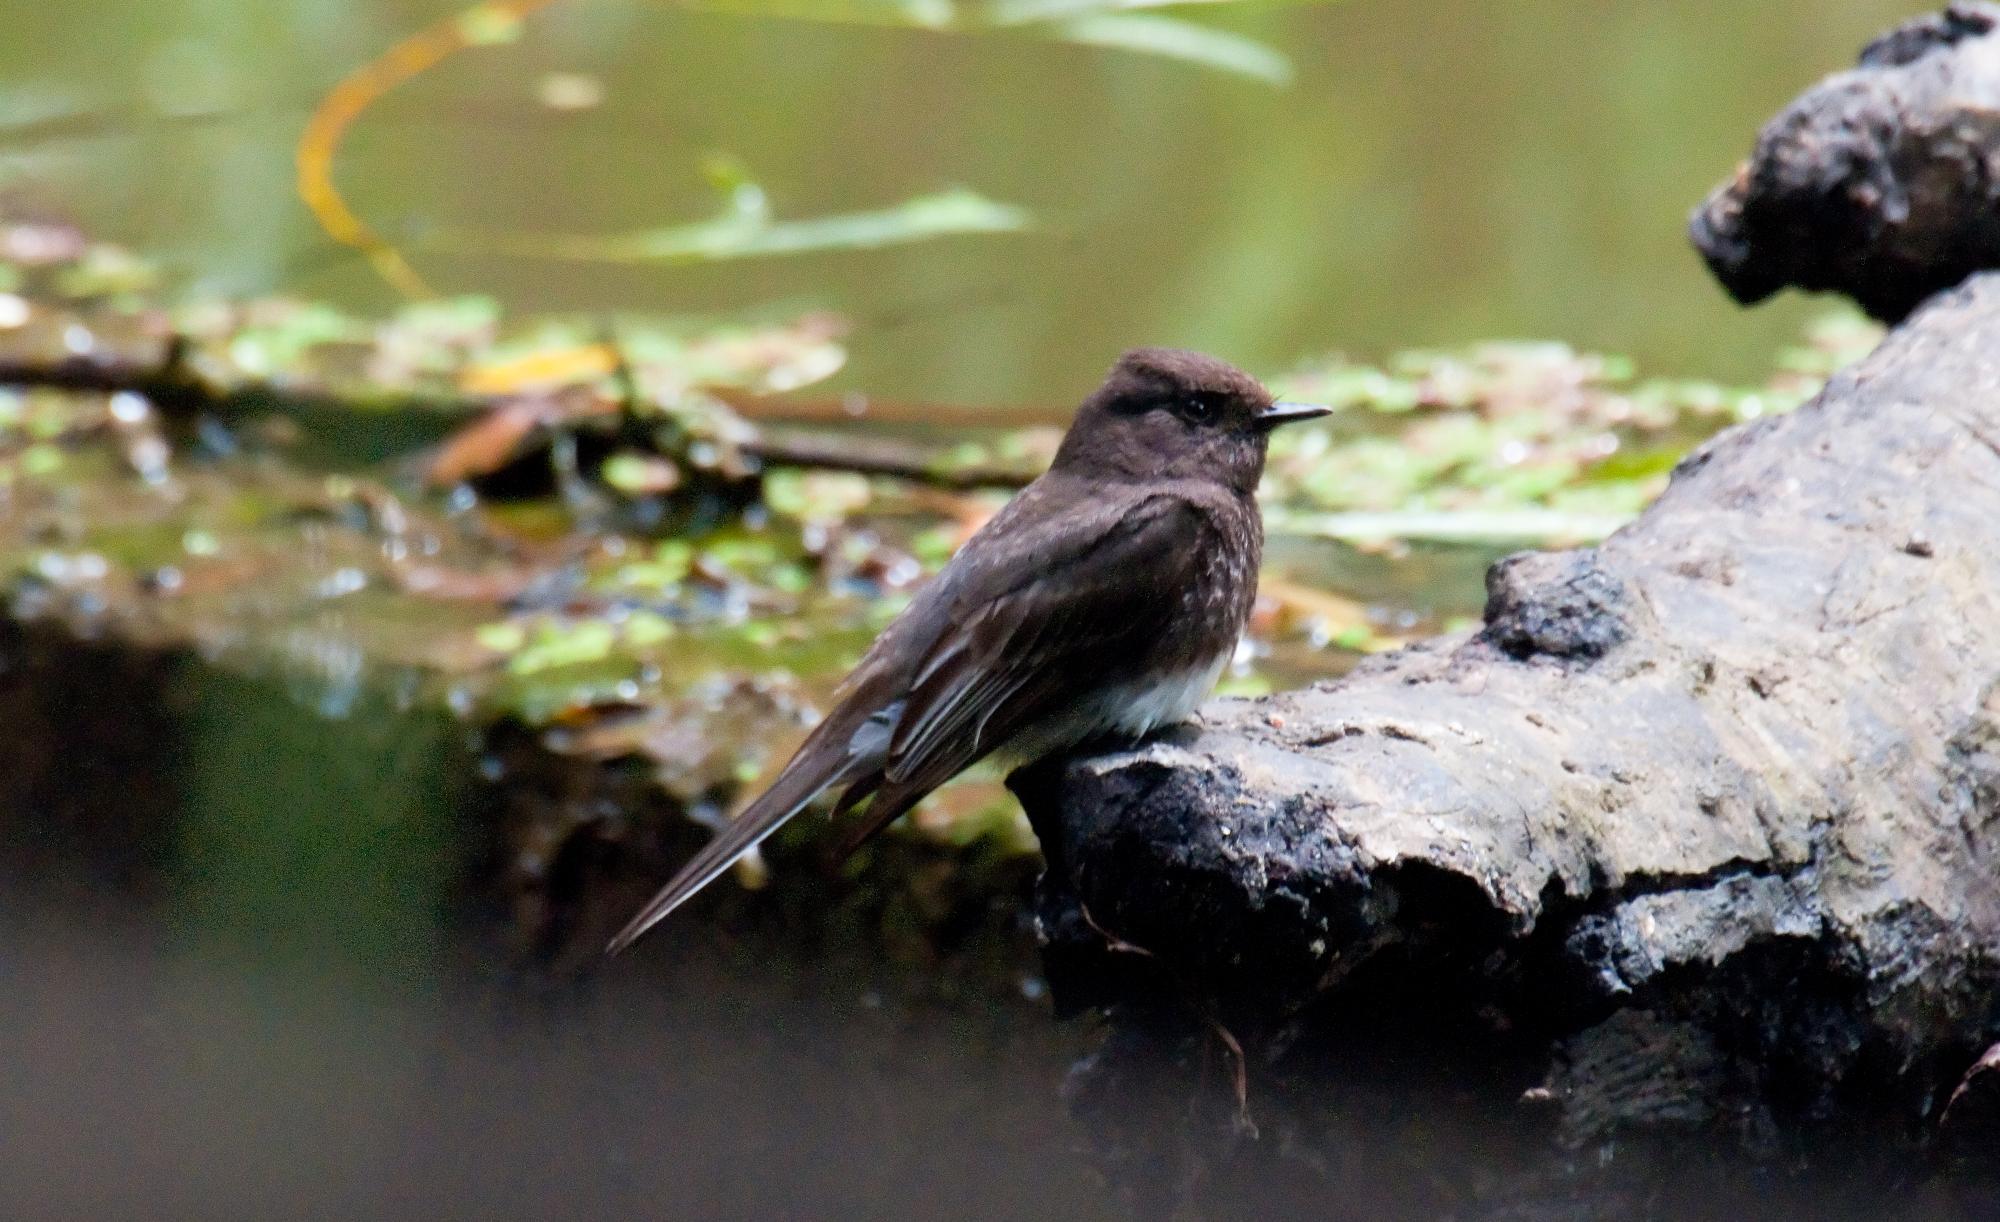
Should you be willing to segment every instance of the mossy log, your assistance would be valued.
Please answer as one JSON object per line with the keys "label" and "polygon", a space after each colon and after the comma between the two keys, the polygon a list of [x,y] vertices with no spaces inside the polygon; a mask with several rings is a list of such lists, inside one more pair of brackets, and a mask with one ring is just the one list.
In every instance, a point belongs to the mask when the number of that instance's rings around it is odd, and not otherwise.
{"label": "mossy log", "polygon": [[1057,1000],[1076,1006],[1124,997],[1134,970],[1164,968],[1176,993],[1247,1032],[1320,1003],[1395,992],[1549,1049],[1553,1088],[1603,1040],[1659,1019],[1772,1090],[1817,1107],[1864,1085],[1914,1120],[1934,1117],[2000,1029],[2000,275],[1985,275],[1932,302],[1800,411],[1725,431],[1687,458],[1650,511],[1594,549],[1514,556],[1492,569],[1483,628],[1377,657],[1345,679],[1265,699],[1213,702],[1194,725],[1158,741],[1015,780],[1050,858],[1038,901]]}

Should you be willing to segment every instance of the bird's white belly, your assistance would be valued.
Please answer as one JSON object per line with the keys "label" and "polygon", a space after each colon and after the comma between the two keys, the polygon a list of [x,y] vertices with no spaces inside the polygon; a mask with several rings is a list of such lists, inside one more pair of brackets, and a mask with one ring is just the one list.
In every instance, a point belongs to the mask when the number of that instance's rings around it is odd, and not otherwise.
{"label": "bird's white belly", "polygon": [[1212,691],[1230,655],[1226,650],[1207,663],[1148,681],[1109,685],[1083,698],[1056,715],[1025,729],[1003,748],[1003,754],[1023,762],[1039,759],[1105,734],[1137,738],[1186,719]]}

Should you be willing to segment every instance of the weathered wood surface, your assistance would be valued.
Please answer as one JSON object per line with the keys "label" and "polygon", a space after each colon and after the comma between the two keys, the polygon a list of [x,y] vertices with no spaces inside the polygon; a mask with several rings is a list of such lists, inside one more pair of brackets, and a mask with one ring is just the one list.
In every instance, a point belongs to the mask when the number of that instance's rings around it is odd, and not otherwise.
{"label": "weathered wood surface", "polygon": [[1124,995],[1118,972],[1164,965],[1176,991],[1246,1023],[1380,990],[1460,1009],[1510,1038],[1539,1037],[1574,1064],[1632,1012],[1662,1016],[1723,1058],[1821,1103],[1861,1082],[1896,1082],[1895,1109],[1934,1117],[1970,1065],[2000,1033],[2000,275],[1985,275],[1934,301],[1802,410],[1724,432],[1682,463],[1665,495],[1642,518],[1592,550],[1516,556],[1493,569],[1484,628],[1377,658],[1345,680],[1266,699],[1212,703],[1196,727],[1134,750],[1073,762],[1060,778],[1016,777],[1052,863],[1040,896],[1052,983],[1071,1005]]}
{"label": "weathered wood surface", "polygon": [[1741,303],[1757,302],[1788,286],[1847,293],[1878,319],[1900,321],[1927,297],[1981,270],[2000,268],[2000,3],[1954,3],[1941,13],[1915,19],[1867,46],[1856,69],[1831,76],[1798,98],[1762,130],[1750,159],[1694,213],[1690,235],[1723,286]]}

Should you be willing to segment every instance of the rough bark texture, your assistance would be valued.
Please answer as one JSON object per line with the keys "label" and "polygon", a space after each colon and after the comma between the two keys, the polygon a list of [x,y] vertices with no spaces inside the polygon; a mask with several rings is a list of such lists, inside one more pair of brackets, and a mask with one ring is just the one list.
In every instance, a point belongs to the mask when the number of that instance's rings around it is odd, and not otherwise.
{"label": "rough bark texture", "polygon": [[2000,4],[1960,3],[1887,33],[1863,51],[1859,68],[1830,77],[1803,95],[1762,130],[1751,158],[1694,213],[1690,235],[1723,286],[1742,303],[1755,303],[1788,286],[1848,293],[1876,318],[1899,321],[1931,294],[1957,284],[1975,271],[2000,267]]}
{"label": "rough bark texture", "polygon": [[[1117,973],[1163,964],[1177,992],[1247,1030],[1316,1002],[1351,1006],[1395,994],[1433,1017],[1447,1009],[1552,1052],[1549,1088],[1573,1101],[1564,1123],[1595,1130],[1590,1108],[1636,1114],[1661,1101],[1706,1113],[1723,1106],[1724,1089],[1659,1092],[1659,1073],[1698,1083],[1719,1059],[1822,1114],[1844,1093],[1894,1085],[1874,1102],[1933,1119],[2000,1024],[2000,274],[1938,298],[1802,410],[1725,432],[1687,459],[1656,506],[1594,550],[1516,556],[1494,567],[1484,628],[1378,658],[1345,680],[1271,698],[1209,705],[1199,727],[1128,752],[1073,762],[1062,776],[1016,778],[1052,863],[1040,897],[1052,984],[1072,1006],[1125,995]],[[1619,1064],[1633,1091],[1574,1079],[1591,1064]]]}

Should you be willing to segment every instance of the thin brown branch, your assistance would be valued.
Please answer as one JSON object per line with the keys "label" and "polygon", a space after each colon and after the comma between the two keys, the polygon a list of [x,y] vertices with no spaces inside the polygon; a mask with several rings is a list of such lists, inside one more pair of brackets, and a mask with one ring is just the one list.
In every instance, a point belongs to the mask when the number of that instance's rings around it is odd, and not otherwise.
{"label": "thin brown branch", "polygon": [[937,451],[929,447],[884,438],[845,436],[824,431],[808,434],[776,435],[767,433],[741,447],[745,454],[769,465],[811,469],[838,470],[899,479],[954,490],[1021,487],[1034,478],[1035,472],[1017,468],[948,465],[941,462]]}
{"label": "thin brown branch", "polygon": [[[224,387],[190,376],[175,357],[179,345],[168,344],[157,364],[123,358],[72,358],[46,362],[0,359],[0,385],[48,388],[90,393],[134,392],[146,396],[168,415],[211,411],[221,414],[273,406],[337,409],[354,405],[334,392],[251,381]],[[745,457],[769,466],[854,472],[952,490],[1022,487],[1035,473],[1021,468],[951,465],[938,449],[884,438],[848,436],[825,430],[804,435],[764,434],[740,444]],[[509,397],[411,392],[410,406],[450,414],[475,415],[501,406]]]}
{"label": "thin brown branch", "polygon": [[892,399],[856,393],[838,396],[812,396],[759,394],[732,388],[710,391],[744,418],[758,423],[824,425],[836,425],[863,422],[875,424],[936,426],[942,424],[965,428],[1017,429],[1026,426],[1062,427],[1068,423],[1068,411],[1046,405],[991,406]]}

